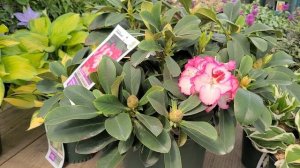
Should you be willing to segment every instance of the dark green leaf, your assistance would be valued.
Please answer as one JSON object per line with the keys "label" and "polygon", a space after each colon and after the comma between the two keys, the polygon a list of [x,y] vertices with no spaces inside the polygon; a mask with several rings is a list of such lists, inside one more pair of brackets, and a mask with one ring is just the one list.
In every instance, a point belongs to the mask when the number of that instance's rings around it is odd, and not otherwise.
{"label": "dark green leaf", "polygon": [[150,116],[139,113],[136,113],[136,116],[139,121],[150,131],[156,136],[160,135],[163,129],[163,126],[159,119],[158,119],[155,117]]}
{"label": "dark green leaf", "polygon": [[58,91],[57,86],[59,86],[59,83],[55,81],[47,79],[45,79],[43,80],[38,82],[36,87],[37,87],[38,90],[43,93],[54,93]]}
{"label": "dark green leaf", "polygon": [[262,113],[269,113],[269,111],[263,103],[263,100],[259,96],[254,93],[247,90],[242,89],[238,89],[237,93],[234,100],[234,109],[236,118],[239,123],[243,125],[248,124],[252,124],[260,117]]}
{"label": "dark green leaf", "polygon": [[61,99],[62,95],[60,94],[56,94],[58,95],[55,95],[52,97],[46,100],[45,100],[43,105],[40,109],[40,111],[39,116],[43,118],[47,115],[47,113],[51,111],[53,108],[57,106],[58,102]]}
{"label": "dark green leaf", "polygon": [[125,111],[129,109],[121,103],[115,96],[111,95],[104,95],[94,100],[94,105],[96,108],[98,110],[106,116],[115,115]]}
{"label": "dark green leaf", "polygon": [[70,120],[79,119],[90,119],[95,117],[99,115],[99,112],[96,112],[96,110],[85,106],[79,105],[71,105],[73,106],[69,106],[59,107],[55,108],[49,112],[45,118],[45,124],[48,125],[53,125],[65,122]]}
{"label": "dark green leaf", "polygon": [[231,22],[235,22],[239,15],[240,15],[240,11],[241,3],[239,0],[237,3],[226,3],[223,8],[224,13],[226,14],[228,18]]}
{"label": "dark green leaf", "polygon": [[134,136],[132,133],[131,136],[125,141],[119,141],[118,148],[120,154],[124,154],[125,153],[132,147],[134,140]]}
{"label": "dark green leaf", "polygon": [[184,113],[188,112],[194,109],[198,106],[199,106],[201,102],[200,101],[198,96],[194,95],[191,96],[187,99],[182,102],[179,106],[178,108]]}
{"label": "dark green leaf", "polygon": [[77,105],[81,105],[86,106],[92,108],[90,109],[94,108],[93,104],[92,103],[95,99],[93,93],[84,87],[80,85],[73,85],[75,86],[70,86],[64,89],[64,95],[74,103]]}
{"label": "dark green leaf", "polygon": [[274,54],[273,55],[271,61],[266,65],[267,67],[272,66],[280,66],[289,65],[295,63],[293,60],[292,56],[291,56],[283,51],[279,51]]}
{"label": "dark green leaf", "polygon": [[178,82],[173,80],[167,79],[168,80],[164,80],[163,86],[166,90],[170,92],[175,96],[180,99],[183,100],[186,98],[180,91],[179,87],[178,86]]}
{"label": "dark green leaf", "polygon": [[141,83],[142,72],[140,68],[136,68],[131,65],[130,62],[126,62],[124,66],[123,67],[123,71],[125,75],[124,80],[126,88],[131,94],[132,95],[136,95],[138,94]]}
{"label": "dark green leaf", "polygon": [[114,168],[118,166],[123,159],[124,159],[125,155],[121,155],[119,152],[117,147],[115,147],[113,148],[107,149],[100,158],[97,163],[97,168]]}
{"label": "dark green leaf", "polygon": [[181,156],[180,153],[179,148],[175,140],[173,139],[172,138],[171,148],[169,152],[164,154],[164,160],[165,168],[182,168]]}
{"label": "dark green leaf", "polygon": [[249,37],[249,38],[256,47],[258,49],[263,52],[264,52],[268,49],[268,45],[267,41],[264,40],[264,39],[257,37]]}
{"label": "dark green leaf", "polygon": [[83,154],[90,154],[95,153],[101,150],[111,143],[117,140],[115,139],[105,132],[102,132],[102,133],[95,136],[91,138],[85,140],[79,141],[75,149],[76,153]]}
{"label": "dark green leaf", "polygon": [[237,68],[239,67],[241,60],[244,56],[244,51],[239,42],[233,39],[233,41],[228,41],[227,43],[227,47],[229,58],[229,60],[233,60],[237,62],[236,63]]}
{"label": "dark green leaf", "polygon": [[163,129],[162,133],[158,136],[157,137],[149,131],[142,125],[137,121],[135,121],[134,124],[136,131],[136,136],[143,145],[144,145],[151,150],[161,153],[168,153],[171,147],[171,140],[169,134],[164,130]]}
{"label": "dark green leaf", "polygon": [[252,68],[253,64],[253,60],[251,56],[249,56],[247,55],[243,57],[240,64],[239,71],[240,72],[242,76],[244,76],[248,74]]}
{"label": "dark green leaf", "polygon": [[141,41],[139,45],[138,44],[139,49],[150,52],[157,51],[162,51],[162,48],[156,41],[152,40],[144,40],[142,41]]}
{"label": "dark green leaf", "polygon": [[58,77],[61,77],[63,74],[63,76],[67,76],[67,73],[65,68],[60,62],[56,61],[52,62],[50,62],[49,67],[51,72]]}
{"label": "dark green leaf", "polygon": [[155,85],[153,86],[149,89],[147,91],[140,100],[139,102],[139,106],[142,106],[148,103],[148,99],[147,96],[154,91],[163,91],[163,87],[162,87]]}
{"label": "dark green leaf", "polygon": [[140,149],[140,158],[142,161],[145,167],[149,167],[152,166],[157,163],[160,158],[161,154],[157,152],[153,151],[148,148],[144,146],[143,146],[141,151]]}
{"label": "dark green leaf", "polygon": [[147,97],[149,101],[152,106],[158,113],[162,115],[167,116],[168,113],[166,108],[165,105],[165,95],[164,91],[154,91],[150,93]]}
{"label": "dark green leaf", "polygon": [[129,114],[125,113],[121,113],[111,118],[106,119],[105,122],[105,128],[108,133],[113,137],[117,139],[122,141],[126,141],[129,137],[132,131],[132,125],[131,120]]}
{"label": "dark green leaf", "polygon": [[[105,92],[105,93],[110,94],[111,92],[111,87],[114,82],[116,78],[116,69],[115,65],[112,60],[108,57],[104,56],[101,61],[97,71],[98,73],[99,81],[101,85]],[[107,74],[109,71],[109,75]]]}
{"label": "dark green leaf", "polygon": [[169,56],[167,57],[165,57],[166,65],[170,72],[173,77],[176,77],[180,75],[181,71],[181,70],[178,64]]}
{"label": "dark green leaf", "polygon": [[131,64],[135,67],[137,66],[142,62],[147,59],[147,57],[150,53],[145,51],[139,50],[135,52],[134,52],[131,57]]}
{"label": "dark green leaf", "polygon": [[122,76],[118,76],[114,82],[111,87],[111,91],[112,95],[116,96],[117,98],[119,94],[120,85],[124,79],[124,75],[120,75]]}
{"label": "dark green leaf", "polygon": [[250,27],[245,29],[245,34],[250,35],[252,33],[260,32],[265,31],[269,31],[274,30],[274,29],[264,24],[260,23],[257,23],[255,24]]}
{"label": "dark green leaf", "polygon": [[68,121],[55,125],[46,125],[47,131],[47,136],[50,140],[60,142],[67,143],[80,141],[91,138],[104,131],[105,129],[103,120],[100,118],[92,118],[94,119],[84,120],[74,120]]}

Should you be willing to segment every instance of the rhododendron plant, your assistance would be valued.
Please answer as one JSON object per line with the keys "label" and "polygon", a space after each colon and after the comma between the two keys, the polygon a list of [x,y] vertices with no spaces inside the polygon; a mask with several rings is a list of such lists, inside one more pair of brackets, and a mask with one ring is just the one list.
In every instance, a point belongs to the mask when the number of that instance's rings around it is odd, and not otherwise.
{"label": "rhododendron plant", "polygon": [[235,62],[231,61],[225,64],[220,62],[216,61],[214,57],[208,56],[203,58],[198,56],[188,61],[183,72],[181,74],[179,81],[179,85],[181,92],[187,95],[198,94],[199,98],[204,104],[208,106],[207,111],[209,111],[213,108],[218,104],[221,109],[229,109],[227,103],[233,99],[239,86],[237,78],[230,72],[235,69]]}

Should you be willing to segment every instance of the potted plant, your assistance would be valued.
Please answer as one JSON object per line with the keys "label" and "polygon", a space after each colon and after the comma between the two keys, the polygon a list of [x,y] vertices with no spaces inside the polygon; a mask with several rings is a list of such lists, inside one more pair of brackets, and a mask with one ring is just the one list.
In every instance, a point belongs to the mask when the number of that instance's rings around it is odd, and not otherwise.
{"label": "potted plant", "polygon": [[[243,126],[251,125],[260,131],[268,130],[271,124],[272,118],[270,109],[266,106],[268,101],[275,99],[271,87],[275,84],[291,92],[300,86],[293,82],[293,74],[284,64],[293,63],[292,57],[281,51],[271,52],[271,48],[280,34],[276,30],[262,24],[254,24],[250,26],[245,26],[244,16],[239,15],[241,2],[225,4],[223,13],[216,14],[213,10],[199,7],[190,8],[191,4],[187,1],[181,1],[184,8],[180,10],[169,5],[165,2],[131,1],[115,1],[109,6],[96,8],[102,13],[91,24],[89,28],[91,32],[86,41],[90,45],[100,44],[95,35],[105,35],[117,24],[124,26],[130,32],[141,40],[137,50],[128,58],[119,63],[107,57],[103,57],[96,72],[90,76],[96,85],[90,90],[80,86],[71,86],[64,89],[56,89],[51,98],[45,101],[43,106],[35,118],[43,118],[48,129],[48,139],[64,143],[77,143],[76,152],[83,154],[88,154],[102,151],[103,155],[99,158],[98,166],[111,168],[121,164],[131,163],[126,159],[137,158],[131,156],[139,154],[144,166],[193,167],[186,162],[185,150],[190,149],[189,145],[195,143],[203,147],[194,148],[194,152],[203,152],[203,148],[216,154],[227,154],[234,148],[236,122]],[[69,75],[81,61],[76,57],[67,63],[56,68],[54,74],[58,75],[60,80],[63,73]],[[60,85],[48,83],[46,88],[55,88]],[[300,98],[296,93],[295,97]],[[199,162],[196,167],[202,164]]]}

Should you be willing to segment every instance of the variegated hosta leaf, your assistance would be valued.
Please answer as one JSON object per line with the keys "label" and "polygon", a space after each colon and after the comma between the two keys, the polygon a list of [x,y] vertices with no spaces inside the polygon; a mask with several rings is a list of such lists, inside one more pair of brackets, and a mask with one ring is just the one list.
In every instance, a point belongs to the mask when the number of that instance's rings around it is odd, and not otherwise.
{"label": "variegated hosta leaf", "polygon": [[284,130],[278,127],[272,126],[271,125],[270,129],[262,133],[257,131],[251,132],[251,130],[248,136],[253,143],[255,147],[259,150],[263,152],[271,153],[275,153],[279,150],[284,150],[289,146],[287,145],[294,144],[295,142],[295,138],[293,134],[294,133],[288,133]]}

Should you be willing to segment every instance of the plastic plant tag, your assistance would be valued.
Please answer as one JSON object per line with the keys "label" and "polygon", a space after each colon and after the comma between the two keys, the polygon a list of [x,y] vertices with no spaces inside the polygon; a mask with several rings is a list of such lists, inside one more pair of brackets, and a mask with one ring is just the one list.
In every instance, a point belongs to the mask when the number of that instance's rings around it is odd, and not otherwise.
{"label": "plastic plant tag", "polygon": [[[124,29],[121,26],[117,25],[113,31],[109,35],[78,67],[70,76],[64,83],[65,88],[69,86],[76,85],[81,85],[88,89],[90,89],[95,85],[89,77],[90,74],[97,71],[98,66],[103,56],[108,56],[117,61],[120,61],[124,57],[140,43],[138,40],[131,35]],[[49,147],[47,152],[46,159],[56,168],[62,168],[64,164],[65,157],[65,153],[64,148],[62,143],[53,142],[48,140]],[[47,132],[47,127],[46,130]]]}

